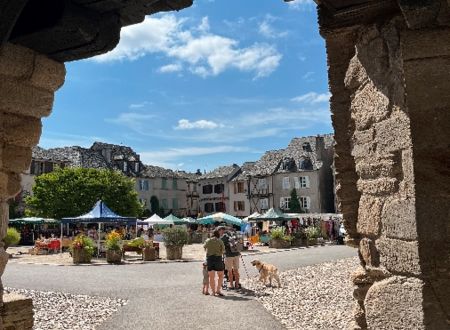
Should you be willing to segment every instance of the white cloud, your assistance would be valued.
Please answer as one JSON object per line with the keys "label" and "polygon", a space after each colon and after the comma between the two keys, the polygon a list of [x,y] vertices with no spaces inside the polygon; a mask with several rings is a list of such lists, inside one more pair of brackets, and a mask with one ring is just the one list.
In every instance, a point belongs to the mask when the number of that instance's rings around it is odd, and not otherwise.
{"label": "white cloud", "polygon": [[290,0],[292,1],[288,2],[289,8],[296,10],[302,10],[311,9],[315,7],[315,4],[313,0]]}
{"label": "white cloud", "polygon": [[223,126],[212,121],[204,120],[200,120],[193,122],[192,122],[187,119],[182,119],[178,121],[178,125],[174,128],[177,130],[181,130],[202,129],[212,129]]}
{"label": "white cloud", "polygon": [[157,116],[153,114],[146,113],[126,112],[127,113],[122,113],[117,116],[119,117],[113,118],[108,118],[104,121],[124,126],[128,128],[141,134],[145,134],[145,133],[149,128],[149,123],[154,120]]}
{"label": "white cloud", "polygon": [[169,148],[164,150],[152,151],[144,151],[140,152],[141,159],[144,163],[149,164],[161,166],[174,169],[179,168],[180,163],[176,161],[183,159],[183,157],[191,157],[208,155],[226,153],[247,153],[251,150],[247,147],[240,147],[225,145],[220,146],[208,147],[197,147],[175,148]]}
{"label": "white cloud", "polygon": [[160,72],[170,72],[180,71],[183,63],[190,72],[202,77],[215,76],[229,69],[236,69],[243,72],[253,72],[256,78],[268,76],[279,66],[282,56],[273,45],[255,43],[247,47],[240,47],[238,40],[225,37],[211,33],[208,17],[204,17],[199,25],[189,30],[184,28],[187,19],[178,19],[170,13],[159,18],[146,17],[143,23],[122,29],[120,43],[113,51],[93,58],[96,62],[108,62],[120,60],[135,60],[148,54],[157,53],[163,53],[169,58],[178,60],[177,66],[169,65],[160,68]]}
{"label": "white cloud", "polygon": [[139,109],[145,107],[146,105],[151,104],[151,102],[145,101],[143,102],[131,104],[129,106],[130,109]]}
{"label": "white cloud", "polygon": [[292,98],[291,101],[302,103],[313,104],[329,102],[329,101],[331,94],[329,93],[322,93],[310,92],[303,95]]}
{"label": "white cloud", "polygon": [[180,64],[170,64],[160,67],[158,71],[161,73],[167,73],[178,72],[182,70],[182,65]]}
{"label": "white cloud", "polygon": [[271,24],[271,22],[275,19],[271,16],[267,16],[265,20],[260,23],[259,28],[258,30],[261,35],[267,38],[273,39],[286,37],[288,35],[288,31],[279,31],[274,28]]}

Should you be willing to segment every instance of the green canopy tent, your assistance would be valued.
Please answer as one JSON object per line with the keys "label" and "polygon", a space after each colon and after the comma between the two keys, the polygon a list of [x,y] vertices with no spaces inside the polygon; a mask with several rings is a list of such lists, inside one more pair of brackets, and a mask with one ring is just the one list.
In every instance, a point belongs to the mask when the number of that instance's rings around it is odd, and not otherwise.
{"label": "green canopy tent", "polygon": [[177,217],[172,214],[171,214],[164,218],[164,220],[168,221],[172,221],[175,225],[183,225],[188,223],[188,221],[181,219]]}
{"label": "green canopy tent", "polygon": [[242,220],[238,218],[228,214],[221,212],[213,214],[212,214],[199,219],[197,219],[197,223],[200,224],[204,225],[209,224],[213,224],[216,222],[224,222],[231,225],[241,226],[242,225],[246,223]]}
{"label": "green canopy tent", "polygon": [[[60,221],[51,218],[33,217],[25,217],[21,218],[9,219],[9,224],[12,225],[32,225],[34,229],[35,224],[36,225],[42,226],[40,225],[47,224],[52,224],[56,225],[60,223]],[[33,242],[35,241],[34,232],[34,231],[35,230],[31,231],[31,237]]]}
{"label": "green canopy tent", "polygon": [[283,213],[281,210],[272,208],[262,215],[248,219],[251,221],[285,221],[290,220],[293,218],[287,214]]}

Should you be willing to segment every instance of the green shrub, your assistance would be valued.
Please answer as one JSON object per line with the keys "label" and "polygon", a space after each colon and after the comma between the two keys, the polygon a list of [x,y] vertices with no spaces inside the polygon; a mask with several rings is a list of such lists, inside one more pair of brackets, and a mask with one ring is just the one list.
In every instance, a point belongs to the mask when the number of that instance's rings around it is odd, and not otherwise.
{"label": "green shrub", "polygon": [[5,244],[5,249],[10,246],[12,246],[18,244],[21,238],[21,236],[19,232],[14,228],[13,227],[9,227],[7,230],[7,232],[5,237],[3,240]]}
{"label": "green shrub", "polygon": [[296,232],[293,233],[294,238],[297,239],[303,239],[307,238],[305,231],[303,228],[299,228]]}
{"label": "green shrub", "polygon": [[305,229],[305,232],[308,239],[312,239],[321,237],[321,232],[319,228],[317,227],[309,227]]}
{"label": "green shrub", "polygon": [[188,235],[187,231],[183,228],[175,226],[171,228],[166,228],[162,230],[163,235],[163,239],[165,244],[165,246],[182,246],[188,243]]}
{"label": "green shrub", "polygon": [[143,248],[145,244],[145,241],[143,237],[138,237],[132,240],[127,241],[126,244],[128,246],[138,248]]}
{"label": "green shrub", "polygon": [[285,228],[283,227],[274,227],[270,232],[270,238],[273,239],[284,239],[285,235]]}
{"label": "green shrub", "polygon": [[283,241],[284,240],[288,242],[293,242],[291,241],[295,238],[294,237],[290,235],[286,235],[283,237]]}

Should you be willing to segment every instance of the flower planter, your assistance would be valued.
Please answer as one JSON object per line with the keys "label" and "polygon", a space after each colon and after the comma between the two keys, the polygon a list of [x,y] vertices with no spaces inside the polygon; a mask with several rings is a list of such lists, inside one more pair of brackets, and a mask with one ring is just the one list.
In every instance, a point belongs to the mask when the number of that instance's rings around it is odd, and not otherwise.
{"label": "flower planter", "polygon": [[303,239],[299,238],[294,238],[291,243],[292,246],[295,247],[299,247],[304,245],[303,241],[304,241]]}
{"label": "flower planter", "polygon": [[166,256],[167,260],[173,260],[182,259],[182,246],[166,246]]}
{"label": "flower planter", "polygon": [[289,248],[291,245],[292,244],[288,241],[281,239],[271,239],[269,242],[269,247],[274,248]]}
{"label": "flower planter", "polygon": [[120,264],[122,259],[122,252],[119,250],[107,250],[106,253],[106,259],[108,263],[116,264]]}
{"label": "flower planter", "polygon": [[80,248],[82,249],[73,249],[72,253],[73,261],[74,264],[88,263],[92,263],[91,262],[92,257],[91,254],[87,252],[84,248]]}
{"label": "flower planter", "polygon": [[146,261],[155,261],[156,259],[156,249],[153,247],[145,247],[147,248],[143,248],[142,252],[143,256],[143,260]]}
{"label": "flower planter", "polygon": [[308,238],[307,243],[308,246],[312,246],[317,244],[317,238]]}

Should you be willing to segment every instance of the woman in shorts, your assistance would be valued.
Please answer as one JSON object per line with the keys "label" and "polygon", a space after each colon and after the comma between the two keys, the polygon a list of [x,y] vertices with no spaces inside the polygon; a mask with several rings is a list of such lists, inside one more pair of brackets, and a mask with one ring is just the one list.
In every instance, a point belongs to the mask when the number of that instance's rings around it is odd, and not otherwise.
{"label": "woman in shorts", "polygon": [[[220,290],[221,290],[224,274],[224,268],[223,255],[225,251],[225,247],[223,242],[220,238],[220,233],[218,229],[213,232],[213,237],[209,239],[205,242],[204,247],[206,251],[207,267],[209,278],[209,282],[212,292],[216,296],[223,296]],[[218,276],[217,287],[215,281],[215,274],[217,272]]]}

